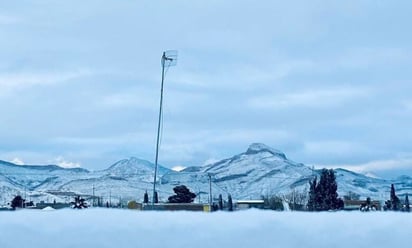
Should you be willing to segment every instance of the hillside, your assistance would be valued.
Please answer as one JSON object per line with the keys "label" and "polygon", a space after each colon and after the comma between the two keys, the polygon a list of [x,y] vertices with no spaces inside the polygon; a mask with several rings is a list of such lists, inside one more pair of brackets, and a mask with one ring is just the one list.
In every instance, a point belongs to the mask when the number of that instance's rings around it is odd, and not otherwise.
{"label": "hillside", "polygon": [[[159,166],[158,188],[160,201],[165,201],[169,195],[173,195],[173,186],[184,184],[198,195],[196,202],[207,202],[209,197],[209,178],[211,181],[212,193],[215,198],[221,193],[225,199],[229,193],[235,199],[258,199],[264,196],[288,194],[293,191],[307,192],[310,179],[320,174],[318,170],[313,170],[306,165],[289,160],[285,154],[263,144],[253,143],[244,152],[211,164],[200,167],[190,167],[178,172]],[[132,157],[133,158],[120,160],[105,170],[95,171],[90,171],[83,169],[67,169],[52,165],[39,166],[35,165],[20,166],[8,162],[0,161],[0,204],[4,204],[10,201],[15,194],[25,195],[27,200],[37,201],[42,200],[70,201],[73,194],[81,194],[89,197],[93,195],[101,197],[103,201],[136,200],[141,200],[145,191],[150,194],[153,187],[154,165],[148,161]],[[390,184],[394,183],[399,195],[412,191],[412,178],[405,176],[400,177],[395,180],[377,179],[343,169],[337,169],[336,174],[338,185],[338,192],[340,196],[353,192],[363,197],[370,197],[383,200],[388,198]]]}

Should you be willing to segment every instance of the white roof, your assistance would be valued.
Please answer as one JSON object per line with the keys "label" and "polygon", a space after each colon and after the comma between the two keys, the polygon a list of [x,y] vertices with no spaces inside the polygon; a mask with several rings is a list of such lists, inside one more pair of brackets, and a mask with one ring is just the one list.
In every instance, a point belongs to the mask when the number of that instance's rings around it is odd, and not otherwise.
{"label": "white roof", "polygon": [[50,211],[55,210],[55,209],[49,206],[46,207],[41,210],[47,211]]}
{"label": "white roof", "polygon": [[264,202],[264,200],[239,200],[238,199],[237,204],[263,204]]}

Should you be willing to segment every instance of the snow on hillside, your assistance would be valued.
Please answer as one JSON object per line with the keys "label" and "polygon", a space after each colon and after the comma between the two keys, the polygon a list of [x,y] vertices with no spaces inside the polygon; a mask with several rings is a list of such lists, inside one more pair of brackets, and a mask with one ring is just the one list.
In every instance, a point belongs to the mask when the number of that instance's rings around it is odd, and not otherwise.
{"label": "snow on hillside", "polygon": [[[105,175],[116,176],[126,178],[139,178],[139,180],[145,182],[152,183],[154,178],[154,164],[148,161],[140,159],[133,157],[129,159],[125,159],[117,162],[111,166],[107,169],[99,172]],[[159,175],[162,175],[172,171],[171,170],[160,165],[158,165],[158,171]]]}
{"label": "snow on hillside", "polygon": [[246,152],[204,167],[203,172],[215,174],[215,181],[223,188],[230,192],[236,198],[246,198],[251,195],[255,196],[255,199],[261,196],[265,196],[275,194],[287,193],[296,187],[305,188],[308,184],[308,180],[312,177],[313,173],[310,168],[299,163],[288,160],[284,154],[263,144],[255,143],[250,145]]}
{"label": "snow on hillside", "polygon": [[[289,160],[285,154],[264,144],[253,143],[244,152],[211,164],[200,167],[190,167],[178,172],[159,166],[156,190],[157,189],[160,201],[166,201],[169,196],[174,194],[173,187],[183,184],[197,194],[196,202],[208,202],[209,196],[209,180],[211,180],[212,194],[215,199],[220,193],[226,199],[229,193],[235,200],[246,199],[259,199],[263,196],[280,195],[291,193],[292,191],[307,192],[310,180],[315,176],[319,175],[320,171],[312,170],[309,166]],[[153,186],[154,166],[151,162],[132,157],[128,159],[123,159],[104,170],[91,172],[83,169],[65,169],[54,165],[38,166],[22,166],[0,161],[0,205],[10,201],[17,194],[27,194],[27,198],[36,202],[43,200],[67,201],[75,194],[80,194],[89,200],[92,195],[98,196],[105,201],[134,200],[141,201],[145,192],[148,191],[150,200]],[[404,176],[394,180],[388,180],[370,177],[343,169],[336,169],[336,176],[338,184],[338,194],[342,196],[351,192],[356,193],[364,199],[368,197],[379,200],[388,199],[390,186],[393,182],[400,197],[412,190],[412,178]]]}
{"label": "snow on hillside", "polygon": [[0,212],[0,247],[5,248],[24,247],[53,248],[94,247],[105,248],[113,247],[124,248],[135,247],[158,248],[166,247],[171,248],[235,247],[244,248],[257,247],[308,248],[331,247],[337,248],[358,247],[405,247],[410,241],[412,222],[406,217],[410,214],[381,212],[370,213],[350,212],[329,212],[317,213],[283,212],[251,210],[246,211],[205,213],[193,212],[160,212],[101,209],[73,210],[68,209],[55,211],[25,210],[11,212]]}
{"label": "snow on hillside", "polygon": [[[0,205],[6,205],[15,195],[19,194],[25,196],[28,201],[32,200],[38,202],[42,200],[47,201],[71,201],[73,194],[92,195],[103,197],[106,202],[111,198],[117,203],[120,199],[127,200],[142,198],[145,191],[153,187],[154,165],[147,161],[132,157],[128,159],[121,160],[108,168],[100,171],[90,172],[84,169],[66,169],[54,165],[40,166],[22,166],[0,160]],[[158,182],[161,176],[166,173],[171,172],[171,170],[159,165],[158,172]]]}

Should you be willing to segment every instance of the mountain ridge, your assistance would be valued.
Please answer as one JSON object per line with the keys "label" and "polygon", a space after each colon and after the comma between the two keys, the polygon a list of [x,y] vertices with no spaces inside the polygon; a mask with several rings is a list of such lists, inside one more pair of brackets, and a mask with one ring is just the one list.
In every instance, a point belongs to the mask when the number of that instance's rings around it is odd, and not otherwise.
{"label": "mountain ridge", "polygon": [[46,165],[42,165],[26,164],[20,165],[10,162],[2,160],[0,160],[0,166],[6,166],[22,168],[38,170],[61,170],[80,171],[89,172],[89,170],[82,168],[70,168],[62,167],[57,165],[51,164]]}
{"label": "mountain ridge", "polygon": [[[231,194],[234,199],[258,199],[263,196],[282,195],[292,191],[307,192],[310,180],[315,176],[319,176],[319,170],[314,170],[306,165],[289,160],[284,153],[261,143],[253,143],[243,152],[207,165],[189,167],[179,172],[173,171],[160,165],[158,170],[157,187],[161,200],[167,200],[168,196],[173,195],[173,187],[184,184],[196,192],[199,196],[198,201],[207,201],[210,184],[213,196]],[[59,196],[67,194],[97,195],[103,197],[108,197],[108,190],[111,198],[142,200],[144,192],[149,191],[153,188],[154,165],[149,161],[134,157],[118,161],[104,170],[97,171],[75,168],[63,168],[56,165],[46,165],[42,166],[30,165],[17,165],[4,161],[0,161],[0,203],[8,201],[15,194],[28,191],[28,195],[36,200],[53,198],[59,201],[68,201]],[[352,192],[364,197],[371,197],[375,199],[386,199],[390,188],[390,184],[394,183],[400,195],[412,191],[412,178],[408,176],[401,176],[397,179],[393,180],[374,178],[348,170],[339,168],[335,169],[338,186],[339,196]]]}

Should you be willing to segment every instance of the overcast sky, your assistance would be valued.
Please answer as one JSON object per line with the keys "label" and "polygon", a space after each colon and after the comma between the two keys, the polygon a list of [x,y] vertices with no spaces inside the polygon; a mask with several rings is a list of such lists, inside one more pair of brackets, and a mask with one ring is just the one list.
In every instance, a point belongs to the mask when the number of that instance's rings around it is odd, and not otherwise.
{"label": "overcast sky", "polygon": [[159,162],[167,167],[201,165],[245,151],[251,142],[260,142],[282,151],[292,160],[319,167],[344,167],[381,176],[412,175],[412,75],[411,1],[358,0],[338,1],[250,1],[128,0],[119,1],[83,0],[60,1],[44,0],[21,0],[0,2],[0,159],[18,163],[37,164],[53,163],[68,167],[79,166],[94,170],[106,168],[118,160],[133,156],[154,161],[161,74],[160,58],[163,50],[174,49],[179,51],[178,65],[169,69],[166,76],[163,132]]}

